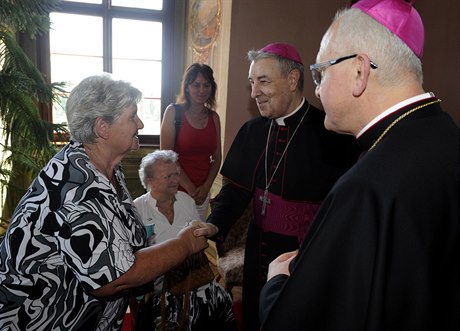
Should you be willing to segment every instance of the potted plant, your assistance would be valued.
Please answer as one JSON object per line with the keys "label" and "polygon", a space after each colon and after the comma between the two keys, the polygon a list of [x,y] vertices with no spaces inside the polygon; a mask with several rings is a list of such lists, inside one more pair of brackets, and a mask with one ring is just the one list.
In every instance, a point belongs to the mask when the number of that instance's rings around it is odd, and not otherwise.
{"label": "potted plant", "polygon": [[56,152],[57,148],[53,143],[55,134],[66,133],[65,125],[54,125],[40,117],[40,108],[51,107],[53,99],[63,92],[61,83],[47,83],[41,73],[17,42],[17,35],[22,34],[33,39],[37,36],[48,31],[50,27],[49,12],[56,8],[59,0],[30,0],[8,1],[3,0],[0,9],[0,159],[0,238],[3,236],[15,207],[37,173]]}

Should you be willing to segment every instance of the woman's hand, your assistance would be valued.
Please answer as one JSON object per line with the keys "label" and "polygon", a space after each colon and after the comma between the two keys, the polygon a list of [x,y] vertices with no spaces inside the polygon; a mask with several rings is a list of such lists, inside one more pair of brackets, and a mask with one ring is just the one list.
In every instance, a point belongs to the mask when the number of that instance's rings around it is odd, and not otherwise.
{"label": "woman's hand", "polygon": [[[202,230],[206,223],[199,221],[192,221],[178,233],[177,237],[183,241],[187,246],[189,250],[189,255],[202,251],[208,247],[207,239],[205,235],[199,234],[202,232],[200,231],[207,232]],[[198,231],[198,234],[195,233]]]}
{"label": "woman's hand", "polygon": [[192,220],[194,221],[189,222],[190,226],[193,226],[195,230],[194,231],[194,235],[200,237],[209,237],[213,236],[218,233],[218,227],[213,224],[204,222],[200,220]]}
{"label": "woman's hand", "polygon": [[196,188],[192,195],[191,195],[197,205],[200,205],[204,203],[209,193],[210,188],[209,188],[204,185],[203,185],[196,187]]}

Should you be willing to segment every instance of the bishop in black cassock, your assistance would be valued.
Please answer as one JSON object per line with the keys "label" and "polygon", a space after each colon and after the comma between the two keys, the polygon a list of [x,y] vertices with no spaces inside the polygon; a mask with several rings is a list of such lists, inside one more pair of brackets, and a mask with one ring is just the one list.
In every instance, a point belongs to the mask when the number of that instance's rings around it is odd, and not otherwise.
{"label": "bishop in black cassock", "polygon": [[[227,181],[212,204],[212,211],[207,221],[219,226],[219,237],[215,240],[223,240],[231,227],[252,200],[254,209],[254,221],[250,223],[247,239],[244,269],[243,300],[243,312],[244,330],[255,330],[259,329],[258,314],[258,303],[260,290],[266,281],[268,264],[280,254],[298,248],[311,222],[323,199],[337,179],[357,160],[357,147],[354,137],[341,135],[328,131],[324,127],[324,113],[313,106],[303,99],[301,107],[279,125],[276,120],[259,117],[244,124],[234,140],[223,165],[221,173]],[[273,174],[273,179],[268,189],[264,215],[262,215],[264,193],[267,182]],[[265,172],[265,162],[267,166],[267,176]],[[268,154],[266,152],[268,139]]]}
{"label": "bishop in black cassock", "polygon": [[[290,267],[291,276],[279,275],[271,279],[261,293],[261,313],[264,331],[295,330],[329,331],[340,330],[460,330],[460,248],[458,236],[460,232],[459,131],[447,114],[442,111],[438,104],[432,104],[409,115],[392,128],[378,144],[361,158],[353,168],[339,179],[325,200],[296,258]],[[433,99],[428,99],[406,108],[382,121],[358,140],[364,151],[368,150],[383,131],[397,116]]]}

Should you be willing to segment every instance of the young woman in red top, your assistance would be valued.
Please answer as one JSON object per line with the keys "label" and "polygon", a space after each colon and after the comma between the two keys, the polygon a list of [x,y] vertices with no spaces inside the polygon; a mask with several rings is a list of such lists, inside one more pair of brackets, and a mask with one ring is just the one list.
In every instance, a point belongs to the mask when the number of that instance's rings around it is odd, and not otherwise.
{"label": "young woman in red top", "polygon": [[222,158],[219,116],[215,110],[215,98],[217,87],[213,75],[213,71],[207,64],[193,63],[184,73],[180,91],[175,104],[171,104],[166,108],[162,123],[160,135],[160,149],[173,149],[179,156],[179,163],[181,168],[180,183],[180,190],[187,192],[195,200],[201,220],[205,220],[208,211],[210,190],[219,170]]}

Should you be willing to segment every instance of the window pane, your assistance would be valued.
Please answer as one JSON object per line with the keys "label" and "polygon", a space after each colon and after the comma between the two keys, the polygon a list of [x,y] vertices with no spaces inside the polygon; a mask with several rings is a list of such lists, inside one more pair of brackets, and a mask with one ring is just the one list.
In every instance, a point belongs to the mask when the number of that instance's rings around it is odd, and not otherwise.
{"label": "window pane", "polygon": [[139,118],[144,122],[144,128],[138,133],[141,135],[160,135],[161,113],[161,99],[154,99],[144,98],[143,101],[138,104],[138,110]]}
{"label": "window pane", "polygon": [[112,35],[113,37],[113,73],[118,77],[127,80],[142,91],[144,99],[143,104],[139,106],[139,117],[143,120],[145,127],[140,133],[143,134],[154,135],[159,134],[161,117],[162,47],[162,23],[155,22],[121,19],[113,19]]}
{"label": "window pane", "polygon": [[146,58],[154,60],[162,60],[162,22],[157,22],[123,19],[113,19],[113,57],[126,58],[137,58],[141,59]]}
{"label": "window pane", "polygon": [[50,42],[51,52],[58,53],[75,54],[102,57],[102,18],[100,17],[82,15],[58,13],[50,13],[51,24],[50,37],[52,40]]}
{"label": "window pane", "polygon": [[[66,82],[65,90],[69,91],[84,78],[90,75],[103,72],[102,26],[102,17],[56,13],[52,13],[50,17],[52,24],[52,28],[50,32],[51,82]],[[53,123],[59,123],[66,122],[63,102],[64,98],[62,98],[59,104],[53,104]],[[73,28],[76,26],[80,27],[77,29]]]}
{"label": "window pane", "polygon": [[113,66],[113,74],[120,78],[129,81],[136,87],[142,91],[144,98],[161,98],[161,62],[157,61],[114,59]]}
{"label": "window pane", "polygon": [[112,5],[115,6],[131,7],[147,9],[158,10],[162,10],[163,8],[163,0],[112,0]]}

